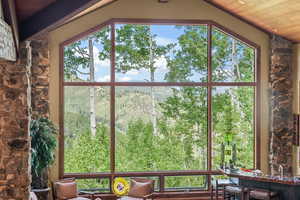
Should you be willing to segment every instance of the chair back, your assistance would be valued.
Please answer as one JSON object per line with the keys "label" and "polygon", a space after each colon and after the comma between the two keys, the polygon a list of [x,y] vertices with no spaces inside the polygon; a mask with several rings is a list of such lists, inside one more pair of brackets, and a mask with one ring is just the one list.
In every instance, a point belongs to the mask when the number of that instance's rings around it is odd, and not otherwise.
{"label": "chair back", "polygon": [[151,179],[141,178],[132,178],[130,182],[130,188],[129,192],[127,196],[132,197],[141,198],[147,195],[153,194],[154,190],[155,181]]}
{"label": "chair back", "polygon": [[70,199],[75,198],[78,196],[77,193],[77,186],[75,180],[75,178],[70,178],[66,179],[63,179],[56,181],[52,183],[53,193],[53,199],[55,200]]}

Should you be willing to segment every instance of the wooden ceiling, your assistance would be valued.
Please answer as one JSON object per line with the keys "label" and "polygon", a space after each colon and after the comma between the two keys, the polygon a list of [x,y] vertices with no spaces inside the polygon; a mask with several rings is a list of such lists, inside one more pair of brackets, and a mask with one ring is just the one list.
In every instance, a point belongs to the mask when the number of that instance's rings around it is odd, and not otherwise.
{"label": "wooden ceiling", "polygon": [[[261,29],[267,32],[274,33],[282,36],[295,42],[300,42],[300,0],[203,0],[228,12]],[[116,0],[15,0],[16,13],[21,30],[30,28],[30,23],[37,24],[37,21],[44,21],[49,23],[49,24],[45,23],[40,29],[44,29],[50,24],[59,21],[61,25],[61,20],[55,18],[64,17],[64,23],[68,22],[85,14],[93,11]],[[59,13],[55,15],[55,10],[59,10],[61,13],[67,10],[68,14]],[[72,8],[66,9],[58,6],[67,6]],[[76,9],[76,6],[80,6],[85,9]],[[70,15],[71,10],[73,14],[76,10],[76,14]],[[14,1],[12,0],[1,0],[4,1]],[[34,32],[39,32],[38,28]]]}
{"label": "wooden ceiling", "polygon": [[204,0],[207,2],[220,7],[229,12],[240,17],[245,20],[269,32],[277,34],[295,42],[300,42],[300,0]]}

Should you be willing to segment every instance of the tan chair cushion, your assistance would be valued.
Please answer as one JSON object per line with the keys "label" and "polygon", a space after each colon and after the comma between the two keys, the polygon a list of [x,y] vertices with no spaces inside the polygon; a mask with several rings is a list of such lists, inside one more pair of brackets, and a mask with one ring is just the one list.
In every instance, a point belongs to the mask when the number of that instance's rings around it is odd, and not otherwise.
{"label": "tan chair cushion", "polygon": [[243,191],[242,190],[240,187],[236,186],[226,186],[225,189],[226,192],[234,194],[239,194]]}
{"label": "tan chair cushion", "polygon": [[253,198],[261,200],[268,199],[268,197],[273,197],[277,195],[277,193],[276,192],[272,192],[261,190],[252,190],[249,195],[252,199]]}
{"label": "tan chair cushion", "polygon": [[124,196],[120,198],[117,199],[122,200],[143,200],[143,198],[138,198],[126,196]]}
{"label": "tan chair cushion", "polygon": [[35,193],[34,192],[30,192],[30,198],[28,199],[33,200],[38,200],[38,199]]}
{"label": "tan chair cushion", "polygon": [[130,184],[130,189],[128,195],[130,197],[135,197],[139,198],[143,197],[147,195],[149,195],[153,192],[154,188],[154,180],[148,179],[134,178],[136,179],[131,179]]}
{"label": "tan chair cushion", "polygon": [[90,200],[90,199],[83,197],[75,197],[77,198],[67,199],[70,200]]}
{"label": "tan chair cushion", "polygon": [[54,187],[55,195],[57,199],[62,200],[72,199],[77,197],[77,187],[76,183],[74,179],[62,179],[64,180],[60,180],[54,183]]}

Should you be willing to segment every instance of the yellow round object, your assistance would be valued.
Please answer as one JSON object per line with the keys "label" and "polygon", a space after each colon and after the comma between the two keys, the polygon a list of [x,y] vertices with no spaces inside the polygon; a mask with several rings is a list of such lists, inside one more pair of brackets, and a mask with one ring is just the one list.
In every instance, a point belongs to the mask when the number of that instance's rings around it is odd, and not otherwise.
{"label": "yellow round object", "polygon": [[129,183],[123,178],[117,177],[119,178],[115,178],[113,182],[112,189],[114,194],[118,196],[122,196],[126,195],[129,191]]}

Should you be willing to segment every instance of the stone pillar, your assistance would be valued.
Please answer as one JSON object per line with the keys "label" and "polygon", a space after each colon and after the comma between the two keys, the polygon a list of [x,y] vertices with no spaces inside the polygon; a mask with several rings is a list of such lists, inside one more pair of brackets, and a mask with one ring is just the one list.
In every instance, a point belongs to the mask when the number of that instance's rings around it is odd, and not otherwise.
{"label": "stone pillar", "polygon": [[33,119],[40,117],[49,117],[49,92],[48,94],[49,88],[49,70],[50,66],[49,57],[48,42],[46,38],[42,40],[37,40],[31,41],[32,51],[32,76],[31,80],[32,84],[32,115]]}
{"label": "stone pillar", "polygon": [[284,169],[284,175],[292,175],[292,153],[293,131],[292,99],[292,43],[274,34],[271,39],[270,48],[271,55],[269,76],[270,88],[270,131],[269,140],[270,144],[269,148],[270,156],[269,164],[271,175],[279,175],[279,166],[282,165]]}
{"label": "stone pillar", "polygon": [[16,63],[0,61],[0,199],[8,199],[27,200],[28,198],[30,186],[30,165],[29,167],[30,143],[28,129],[29,118],[28,117],[27,94],[26,62],[27,58],[26,46],[22,43],[20,51],[20,58]]}
{"label": "stone pillar", "polygon": [[[26,69],[28,52],[26,48],[26,44],[22,42],[20,49],[19,58],[17,62],[10,62],[0,61],[0,199],[28,200],[29,196],[31,178],[30,169],[30,140],[28,128],[29,120],[30,119],[27,98],[28,98]],[[47,40],[31,41],[32,59],[32,65],[31,69],[32,73],[31,79],[32,87],[31,93],[32,117],[37,118],[38,116],[49,117],[48,94],[48,90],[49,82],[48,78],[49,66],[49,55],[48,51]]]}

